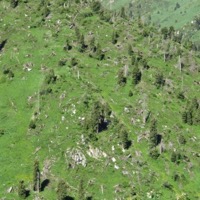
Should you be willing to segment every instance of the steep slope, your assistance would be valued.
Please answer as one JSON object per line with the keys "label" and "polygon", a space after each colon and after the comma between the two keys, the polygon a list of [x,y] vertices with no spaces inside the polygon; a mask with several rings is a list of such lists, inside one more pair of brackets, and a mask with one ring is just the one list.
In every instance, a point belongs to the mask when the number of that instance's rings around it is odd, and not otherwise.
{"label": "steep slope", "polygon": [[[30,192],[28,199],[57,199],[59,181],[64,180],[68,186],[67,193],[68,199],[79,199],[80,192],[79,185],[83,178],[85,197],[89,199],[179,199],[184,198],[199,199],[199,146],[200,138],[198,134],[200,129],[199,120],[199,106],[200,102],[199,81],[199,58],[197,53],[177,42],[170,36],[165,39],[155,28],[144,25],[139,21],[128,20],[126,16],[119,16],[102,8],[98,3],[77,2],[71,1],[61,1],[22,1],[14,8],[10,7],[10,2],[0,0],[1,25],[1,41],[7,41],[2,47],[0,53],[1,59],[0,92],[1,96],[0,127],[1,164],[0,171],[0,197],[7,199],[18,198],[18,182],[24,180],[25,186]],[[41,174],[42,190],[39,194],[33,191],[34,160],[39,160]],[[12,192],[6,192],[10,187]]]}
{"label": "steep slope", "polygon": [[136,17],[141,16],[144,23],[152,23],[157,26],[166,27],[174,26],[176,30],[182,31],[187,39],[191,39],[193,41],[199,41],[199,35],[200,37],[199,31],[198,24],[196,24],[196,17],[199,17],[199,13],[200,3],[198,0],[186,1],[188,0],[179,0],[175,1],[169,0],[162,1],[154,0],[130,1],[132,0],[122,1],[117,0],[113,1],[104,1],[104,2],[107,7],[108,4],[111,9],[120,9],[124,5],[127,9],[127,13],[129,13],[130,17]]}

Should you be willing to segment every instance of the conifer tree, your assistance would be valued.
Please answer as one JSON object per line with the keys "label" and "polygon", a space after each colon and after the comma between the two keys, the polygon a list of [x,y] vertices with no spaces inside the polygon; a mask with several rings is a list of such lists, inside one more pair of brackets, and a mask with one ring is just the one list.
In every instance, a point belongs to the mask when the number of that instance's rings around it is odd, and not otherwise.
{"label": "conifer tree", "polygon": [[118,83],[120,86],[124,86],[126,84],[127,80],[125,76],[124,75],[124,69],[120,69],[118,73]]}
{"label": "conifer tree", "polygon": [[81,36],[79,28],[76,26],[75,29],[75,34],[78,41],[79,41]]}
{"label": "conifer tree", "polygon": [[133,85],[137,85],[141,80],[142,74],[138,67],[139,66],[135,66],[133,69],[132,76],[132,81]]}
{"label": "conifer tree", "polygon": [[57,187],[57,199],[60,200],[66,200],[68,187],[64,181],[62,180],[60,180]]}
{"label": "conifer tree", "polygon": [[157,122],[154,118],[151,123],[149,137],[149,144],[150,148],[152,148],[157,146],[158,139],[157,130]]}
{"label": "conifer tree", "polygon": [[85,42],[84,36],[83,33],[80,37],[80,45],[79,50],[80,52],[84,52],[86,47]]}
{"label": "conifer tree", "polygon": [[113,31],[112,38],[112,43],[115,44],[117,43],[119,35],[118,34],[116,31]]}
{"label": "conifer tree", "polygon": [[183,123],[187,123],[187,112],[185,110],[182,114],[182,119]]}
{"label": "conifer tree", "polygon": [[34,166],[33,179],[33,190],[39,192],[40,192],[41,189],[40,176],[39,162],[37,160],[34,162]]}
{"label": "conifer tree", "polygon": [[79,184],[78,193],[78,200],[85,200],[85,196],[84,185],[83,179],[81,179]]}
{"label": "conifer tree", "polygon": [[72,45],[70,43],[68,39],[66,40],[66,44],[63,49],[66,51],[68,51],[72,49]]}
{"label": "conifer tree", "polygon": [[12,8],[16,8],[18,5],[18,0],[12,0],[10,1],[10,5]]}
{"label": "conifer tree", "polygon": [[27,196],[25,187],[24,182],[25,181],[21,181],[19,182],[18,191],[18,195],[21,199],[25,199]]}
{"label": "conifer tree", "polygon": [[122,7],[120,12],[120,16],[123,18],[126,18],[125,9],[126,8]]}
{"label": "conifer tree", "polygon": [[101,9],[102,7],[100,2],[96,0],[91,3],[91,9],[94,11],[92,12],[97,12],[98,13]]}
{"label": "conifer tree", "polygon": [[192,111],[188,111],[187,114],[187,123],[190,125],[194,124],[193,123],[193,118]]}
{"label": "conifer tree", "polygon": [[123,128],[121,128],[120,133],[121,142],[124,149],[128,149],[129,147],[129,143],[130,143],[128,139],[128,135],[127,131]]}
{"label": "conifer tree", "polygon": [[128,54],[131,56],[133,53],[132,45],[130,43],[128,46]]}
{"label": "conifer tree", "polygon": [[159,73],[156,74],[155,79],[155,84],[157,88],[159,88],[163,86],[164,86],[165,82],[163,74],[159,72]]}
{"label": "conifer tree", "polygon": [[100,44],[98,42],[96,50],[96,56],[98,60],[103,60],[105,57],[105,55],[102,51]]}
{"label": "conifer tree", "polygon": [[132,55],[131,60],[131,65],[137,65],[137,59],[135,55]]}
{"label": "conifer tree", "polygon": [[95,37],[92,37],[91,41],[90,39],[90,45],[89,43],[90,49],[92,52],[96,52],[97,46],[96,48],[95,41]]}

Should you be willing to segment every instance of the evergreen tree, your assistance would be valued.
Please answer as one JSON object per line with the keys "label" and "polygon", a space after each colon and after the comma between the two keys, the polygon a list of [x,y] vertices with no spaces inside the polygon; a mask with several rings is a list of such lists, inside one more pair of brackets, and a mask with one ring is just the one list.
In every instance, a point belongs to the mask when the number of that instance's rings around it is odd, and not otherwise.
{"label": "evergreen tree", "polygon": [[161,33],[162,33],[164,39],[168,39],[167,38],[169,34],[168,28],[166,27],[165,27],[161,29]]}
{"label": "evergreen tree", "polygon": [[129,44],[128,47],[128,54],[131,56],[133,53],[133,49],[131,44]]}
{"label": "evergreen tree", "polygon": [[183,123],[187,123],[188,122],[187,119],[187,112],[185,110],[182,114],[182,119]]}
{"label": "evergreen tree", "polygon": [[132,81],[133,85],[137,85],[141,80],[142,74],[138,67],[139,66],[135,66],[132,73]]}
{"label": "evergreen tree", "polygon": [[78,200],[85,200],[85,196],[84,185],[83,179],[81,179],[79,184],[78,193]]}
{"label": "evergreen tree", "polygon": [[196,97],[192,99],[191,105],[191,109],[192,111],[196,111],[199,107],[199,104],[197,98]]}
{"label": "evergreen tree", "polygon": [[34,166],[33,179],[33,190],[39,192],[40,192],[41,189],[40,176],[39,162],[37,160],[34,162]]}
{"label": "evergreen tree", "polygon": [[164,77],[162,73],[157,73],[155,77],[155,84],[157,88],[159,88],[163,86],[164,86],[165,82]]}
{"label": "evergreen tree", "polygon": [[101,6],[102,7],[100,2],[95,0],[95,2],[94,0],[91,4],[91,9],[94,11],[92,12],[97,12],[97,13],[101,10]]}
{"label": "evergreen tree", "polygon": [[85,45],[85,41],[83,33],[80,37],[80,43],[79,50],[80,52],[84,52],[87,46]]}
{"label": "evergreen tree", "polygon": [[98,101],[94,103],[90,116],[86,122],[86,129],[87,129],[93,133],[97,133],[105,129],[106,129],[105,123],[104,122],[105,116],[104,109],[102,105],[99,101]]}
{"label": "evergreen tree", "polygon": [[193,116],[191,111],[188,111],[187,114],[187,123],[190,125],[194,124],[193,123]]}
{"label": "evergreen tree", "polygon": [[125,86],[125,85],[127,81],[126,77],[124,75],[124,69],[120,69],[118,73],[118,84],[121,86]]}
{"label": "evergreen tree", "polygon": [[120,13],[120,17],[125,18],[126,18],[125,8],[123,7],[122,6]]}
{"label": "evergreen tree", "polygon": [[96,52],[97,48],[95,44],[95,37],[91,37],[93,38],[90,40],[90,46],[89,44],[90,48],[90,49],[93,53]]}
{"label": "evergreen tree", "polygon": [[60,180],[57,187],[57,199],[60,200],[66,200],[68,187],[64,181],[62,180]]}
{"label": "evergreen tree", "polygon": [[66,44],[63,49],[66,51],[68,51],[72,49],[72,45],[70,45],[70,43],[68,39],[66,40]]}
{"label": "evergreen tree", "polygon": [[113,31],[112,38],[112,43],[115,44],[116,44],[119,36],[117,32],[115,31]]}
{"label": "evergreen tree", "polygon": [[152,120],[150,128],[149,140],[149,144],[150,148],[156,147],[158,142],[157,127],[157,123],[155,119],[153,120]]}
{"label": "evergreen tree", "polygon": [[80,38],[81,36],[79,28],[76,26],[75,29],[75,34],[78,41],[80,41]]}
{"label": "evergreen tree", "polygon": [[193,121],[194,124],[196,125],[200,125],[200,109],[198,109],[195,114]]}
{"label": "evergreen tree", "polygon": [[130,143],[128,139],[128,135],[127,131],[123,128],[121,128],[120,133],[121,142],[124,149],[128,149],[130,145]]}
{"label": "evergreen tree", "polygon": [[25,187],[24,182],[25,181],[21,181],[19,182],[18,191],[18,195],[21,199],[25,199],[27,196]]}
{"label": "evergreen tree", "polygon": [[103,60],[105,57],[105,55],[101,48],[100,44],[98,42],[96,50],[96,58],[99,60]]}
{"label": "evergreen tree", "polygon": [[135,55],[132,55],[131,60],[131,65],[137,65],[137,59]]}
{"label": "evergreen tree", "polygon": [[12,0],[10,1],[10,5],[12,8],[16,8],[18,5],[18,0]]}

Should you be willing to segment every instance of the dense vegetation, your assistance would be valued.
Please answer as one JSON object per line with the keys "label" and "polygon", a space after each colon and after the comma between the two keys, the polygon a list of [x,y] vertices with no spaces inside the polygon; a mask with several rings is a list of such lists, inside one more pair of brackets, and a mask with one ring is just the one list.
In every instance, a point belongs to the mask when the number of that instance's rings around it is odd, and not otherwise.
{"label": "dense vegetation", "polygon": [[33,1],[25,0],[0,0],[0,62],[1,66],[0,77],[0,144],[1,148],[0,187],[0,199],[56,199],[60,200],[69,199],[162,199],[164,200],[200,199],[199,186],[200,175],[199,171],[200,159],[199,147],[200,139],[199,133],[200,127],[200,106],[199,53],[188,40],[178,37],[173,27],[168,27],[159,29],[147,23],[143,23],[141,18],[133,19],[129,17],[126,7],[115,11],[108,10],[98,1],[81,0],[69,1],[37,0]]}

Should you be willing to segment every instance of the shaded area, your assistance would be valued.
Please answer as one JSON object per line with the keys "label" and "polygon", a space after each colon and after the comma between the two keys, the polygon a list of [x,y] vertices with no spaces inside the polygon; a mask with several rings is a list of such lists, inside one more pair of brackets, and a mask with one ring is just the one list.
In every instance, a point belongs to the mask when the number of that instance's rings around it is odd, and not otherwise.
{"label": "shaded area", "polygon": [[30,196],[30,190],[26,190],[25,193],[27,198],[28,197]]}
{"label": "shaded area", "polygon": [[65,200],[74,200],[74,198],[69,196],[66,196]]}
{"label": "shaded area", "polygon": [[50,180],[49,179],[45,179],[41,184],[41,191],[44,191],[45,188],[48,187],[48,186],[50,182]]}
{"label": "shaded area", "polygon": [[2,50],[5,46],[7,42],[7,39],[5,40],[1,43],[0,44],[0,51],[2,51]]}

